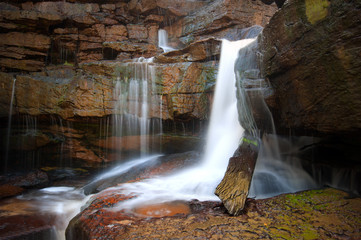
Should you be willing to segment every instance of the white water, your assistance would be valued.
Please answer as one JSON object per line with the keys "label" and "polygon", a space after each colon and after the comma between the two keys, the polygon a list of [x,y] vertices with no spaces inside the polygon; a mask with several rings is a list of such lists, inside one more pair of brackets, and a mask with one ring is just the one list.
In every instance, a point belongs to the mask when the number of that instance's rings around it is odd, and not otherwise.
{"label": "white water", "polygon": [[162,103],[160,95],[156,94],[155,72],[154,67],[151,61],[140,57],[137,61],[126,63],[127,73],[118,77],[115,86],[114,97],[116,101],[115,111],[116,113],[113,120],[114,128],[113,135],[118,137],[135,135],[140,137],[140,148],[141,156],[146,156],[150,149],[149,148],[148,135],[156,135],[162,132],[161,111],[156,114],[155,112],[157,108],[161,109]]}
{"label": "white water", "polygon": [[165,29],[161,29],[159,30],[158,31],[158,46],[163,49],[164,52],[167,52],[175,50],[175,49],[171,48],[173,47],[168,46],[168,34]]}
{"label": "white water", "polygon": [[139,196],[134,199],[120,203],[114,210],[120,209],[131,208],[139,204],[152,203],[175,200],[186,200],[197,199],[202,201],[209,200],[219,200],[214,194],[214,190],[221,180],[227,168],[228,160],[233,154],[239,143],[243,130],[238,123],[237,102],[235,94],[235,86],[234,63],[238,54],[238,50],[251,42],[253,40],[243,40],[236,42],[231,42],[224,40],[222,44],[222,50],[218,75],[215,93],[207,139],[205,152],[203,160],[198,166],[188,169],[183,170],[173,175],[154,178],[140,182],[122,185],[123,193],[128,194],[132,193]]}
{"label": "white water", "polygon": [[6,139],[5,154],[5,158],[4,162],[5,162],[4,169],[5,173],[7,171],[7,167],[9,155],[10,140],[11,130],[12,115],[13,109],[13,103],[14,99],[16,82],[16,78],[14,78],[13,81],[11,97],[9,110],[8,125],[6,135]]}
{"label": "white water", "polygon": [[52,215],[56,216],[55,236],[53,236],[53,239],[61,240],[65,240],[65,231],[67,226],[72,218],[81,211],[81,207],[85,205],[92,195],[86,196],[83,193],[81,189],[76,189],[72,187],[49,187],[24,195],[18,197],[19,200],[25,201],[29,203],[29,206],[27,210],[29,213],[34,212],[40,212],[41,214]]}
{"label": "white water", "polygon": [[[261,199],[279,195],[283,193],[291,193],[315,188],[318,186],[308,173],[303,170],[300,160],[294,157],[286,157],[281,155],[280,152],[284,152],[291,151],[292,146],[286,139],[281,139],[275,135],[264,135],[262,141],[262,145],[260,149],[249,192],[249,197]],[[280,144],[282,145],[282,149],[280,149]]]}
{"label": "white water", "polygon": [[115,176],[117,176],[126,172],[132,168],[134,167],[153,160],[163,155],[152,155],[154,156],[145,157],[138,159],[132,160],[121,164],[117,166],[112,168],[111,170],[104,173],[95,178],[96,179],[92,182],[96,182],[105,179]]}

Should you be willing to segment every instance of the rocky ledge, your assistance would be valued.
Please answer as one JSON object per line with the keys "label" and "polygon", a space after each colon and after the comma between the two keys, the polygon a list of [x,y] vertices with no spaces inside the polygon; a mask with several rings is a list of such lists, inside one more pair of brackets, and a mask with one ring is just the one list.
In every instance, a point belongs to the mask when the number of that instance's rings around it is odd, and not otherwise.
{"label": "rocky ledge", "polygon": [[245,210],[240,216],[232,217],[227,214],[225,208],[218,202],[200,202],[195,200],[190,202],[173,202],[139,207],[128,212],[122,211],[109,211],[115,204],[130,198],[130,196],[118,195],[113,191],[105,191],[95,196],[89,206],[87,207],[70,222],[66,234],[67,239],[170,239],[174,238],[181,239],[271,239],[357,239],[360,235],[361,223],[360,219],[361,205],[361,198],[350,198],[347,193],[333,189],[322,189],[282,195],[270,199],[256,200],[248,199]]}

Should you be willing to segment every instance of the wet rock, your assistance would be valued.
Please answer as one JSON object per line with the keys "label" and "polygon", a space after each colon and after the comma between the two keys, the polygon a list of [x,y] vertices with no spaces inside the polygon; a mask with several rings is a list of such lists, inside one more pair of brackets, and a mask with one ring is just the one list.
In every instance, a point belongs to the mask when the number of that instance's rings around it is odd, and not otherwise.
{"label": "wet rock", "polygon": [[[134,212],[121,210],[109,211],[115,204],[130,198],[107,189],[92,199],[92,203],[73,219],[68,226],[66,234],[67,239],[90,239],[102,236],[111,239],[154,238],[209,239],[213,238],[217,239],[232,238],[242,239],[263,238],[291,238],[326,239],[331,236],[337,239],[358,237],[361,229],[359,217],[361,202],[360,198],[347,199],[347,193],[333,189],[326,189],[322,190],[314,190],[291,194],[282,195],[268,199],[246,201],[246,207],[242,214],[236,217],[230,217],[218,202],[207,202],[191,201],[185,204],[189,206],[190,214],[185,213],[172,216],[154,217],[137,216]],[[169,205],[175,204],[170,201]]]}
{"label": "wet rock", "polygon": [[32,33],[31,33],[9,32],[11,33],[4,33],[0,35],[0,45],[26,47],[42,51],[46,51],[49,49],[50,45],[50,38],[47,36],[39,34],[33,33]]}
{"label": "wet rock", "polygon": [[49,219],[43,216],[34,214],[32,215],[26,215],[4,216],[0,216],[0,225],[2,226],[2,230],[0,234],[0,238],[5,239],[25,239],[23,240],[32,239],[52,239],[56,238],[56,233],[53,226],[49,223]]}
{"label": "wet rock", "polygon": [[246,28],[255,25],[265,26],[276,10],[275,6],[268,6],[259,1],[241,1],[233,0],[229,1],[217,0],[182,19],[179,20],[170,26],[164,28],[168,31],[170,38],[179,38],[183,44],[188,44],[196,40],[208,37],[214,37],[219,39],[224,38],[231,40],[236,40],[240,39],[239,33],[242,28]]}
{"label": "wet rock", "polygon": [[244,136],[241,144],[235,153],[233,157],[230,158],[225,175],[222,180],[220,184],[216,187],[215,193],[221,200],[228,212],[232,215],[237,215],[241,214],[244,208],[246,200],[251,183],[253,173],[258,155],[258,145],[257,141],[252,139],[247,136]]}
{"label": "wet rock", "polygon": [[190,152],[171,154],[154,158],[149,161],[131,168],[125,172],[121,172],[110,177],[101,178],[92,182],[84,187],[84,193],[87,194],[95,193],[103,190],[109,187],[115,186],[127,182],[131,182],[152,177],[171,173],[172,171],[187,167],[192,165],[196,163],[200,160],[200,154],[194,151],[190,151]]}
{"label": "wet rock", "polygon": [[274,95],[268,99],[268,104],[272,112],[278,131],[288,133],[291,129],[295,134],[306,135],[329,135],[348,136],[353,139],[360,133],[361,127],[360,95],[361,91],[358,76],[360,75],[361,63],[359,54],[356,50],[361,44],[359,36],[361,31],[360,12],[360,1],[319,1],[312,3],[308,1],[296,0],[298,1],[288,1],[272,18],[263,31],[263,35],[260,42],[263,54],[263,69],[265,77],[268,78],[274,90]]}
{"label": "wet rock", "polygon": [[[44,172],[39,170],[35,170],[25,173],[12,174],[9,176],[3,176],[1,180],[4,184],[13,186],[27,189],[45,187],[49,185],[49,179],[48,175]],[[15,190],[15,188],[12,189]],[[19,188],[17,189],[20,190]]]}
{"label": "wet rock", "polygon": [[16,196],[24,192],[24,188],[17,186],[16,186],[9,184],[4,184],[0,185],[0,199],[9,197]]}
{"label": "wet rock", "polygon": [[55,143],[54,139],[52,139],[47,135],[38,131],[38,132],[32,131],[34,132],[30,132],[20,135],[12,135],[9,140],[10,142],[10,146],[11,150],[28,151],[35,150],[41,147],[43,147],[51,143]]}
{"label": "wet rock", "polygon": [[197,41],[191,44],[185,48],[180,50],[176,50],[164,53],[156,57],[154,61],[158,63],[167,63],[184,62],[188,62],[207,61],[213,57],[214,59],[219,58],[220,51],[221,45],[221,41],[214,38],[202,39],[204,40]]}

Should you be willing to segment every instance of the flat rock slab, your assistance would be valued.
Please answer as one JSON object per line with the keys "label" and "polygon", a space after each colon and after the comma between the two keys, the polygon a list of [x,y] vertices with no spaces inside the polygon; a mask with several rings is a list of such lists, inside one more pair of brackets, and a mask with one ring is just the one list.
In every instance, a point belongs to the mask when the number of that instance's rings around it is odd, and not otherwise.
{"label": "flat rock slab", "polygon": [[[137,214],[137,211],[109,211],[110,207],[119,202],[131,197],[129,196],[122,196],[111,190],[107,190],[98,195],[88,207],[71,221],[67,230],[67,239],[207,239],[345,239],[358,239],[361,235],[361,198],[349,198],[347,193],[333,189],[325,189],[321,190],[313,190],[292,194],[287,194],[263,200],[254,200],[248,199],[242,214],[236,217],[231,217],[220,202],[203,202],[195,201],[187,202],[167,203],[165,207],[174,210],[175,215],[158,215],[154,217]],[[149,209],[159,208],[160,205],[153,206]]]}

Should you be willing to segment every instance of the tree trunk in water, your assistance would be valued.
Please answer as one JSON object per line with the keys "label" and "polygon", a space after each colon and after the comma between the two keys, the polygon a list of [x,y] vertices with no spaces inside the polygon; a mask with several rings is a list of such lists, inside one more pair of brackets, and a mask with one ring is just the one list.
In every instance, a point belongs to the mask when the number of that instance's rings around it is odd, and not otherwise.
{"label": "tree trunk in water", "polygon": [[220,184],[216,187],[215,193],[222,201],[224,205],[228,211],[230,215],[239,215],[243,210],[250,186],[258,154],[258,144],[256,140],[252,140],[244,137],[242,143],[236,151],[233,157],[230,158],[227,169],[225,175]]}

